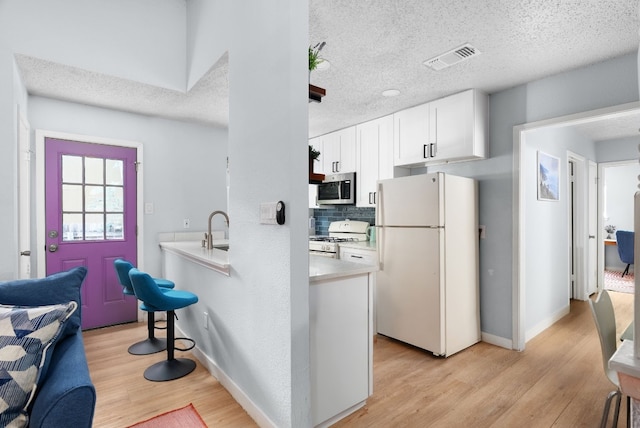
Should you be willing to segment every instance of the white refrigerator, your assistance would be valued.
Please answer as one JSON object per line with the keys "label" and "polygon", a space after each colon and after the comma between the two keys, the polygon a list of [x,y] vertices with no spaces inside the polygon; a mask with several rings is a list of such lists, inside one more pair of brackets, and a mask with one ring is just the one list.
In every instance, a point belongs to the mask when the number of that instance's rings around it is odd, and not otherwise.
{"label": "white refrigerator", "polygon": [[377,245],[380,268],[376,278],[376,321],[378,333],[429,351],[438,356],[449,356],[480,341],[478,281],[478,244],[477,183],[472,179],[439,173],[432,173],[379,181],[376,211]]}

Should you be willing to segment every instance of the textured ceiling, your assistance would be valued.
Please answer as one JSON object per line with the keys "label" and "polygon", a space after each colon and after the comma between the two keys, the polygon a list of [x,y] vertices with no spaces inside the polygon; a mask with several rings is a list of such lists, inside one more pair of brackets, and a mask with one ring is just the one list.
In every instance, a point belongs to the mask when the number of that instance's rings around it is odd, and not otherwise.
{"label": "textured ceiling", "polygon": [[[312,71],[310,82],[328,90],[321,103],[309,103],[309,136],[317,136],[470,88],[478,88],[491,93],[547,76],[633,52],[639,47],[637,0],[428,0],[310,0],[310,44],[327,41],[320,55],[330,62],[329,69]],[[17,61],[29,93],[81,103],[164,117],[224,126],[228,123],[228,61],[226,57],[213,67],[190,92],[182,93],[18,55]],[[482,54],[440,71],[434,71],[421,64],[426,60],[466,43],[471,43]],[[609,139],[607,122],[593,128],[600,132],[596,140]],[[391,88],[401,90],[400,96],[392,98],[381,97],[381,91]],[[630,129],[622,131],[619,123],[614,126],[617,138],[622,132],[632,136]],[[639,128],[634,122],[633,133]]]}
{"label": "textured ceiling", "polygon": [[22,55],[16,55],[16,61],[28,91],[31,94],[84,104],[125,111],[186,121],[195,122],[224,127],[228,126],[228,56],[226,53],[197,83],[189,92],[181,92],[67,66]]}

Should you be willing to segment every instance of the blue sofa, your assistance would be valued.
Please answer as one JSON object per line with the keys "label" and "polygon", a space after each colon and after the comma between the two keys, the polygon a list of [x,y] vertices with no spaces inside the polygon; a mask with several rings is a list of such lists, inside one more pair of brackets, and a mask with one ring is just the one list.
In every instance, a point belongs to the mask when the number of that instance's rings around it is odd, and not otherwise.
{"label": "blue sofa", "polygon": [[81,330],[81,300],[80,289],[86,274],[86,267],[77,267],[70,270],[39,279],[21,280],[0,283],[0,305],[41,306],[67,303],[73,300],[78,304],[75,312],[65,321],[53,348],[48,352],[37,382],[36,393],[28,409],[28,427],[72,427],[76,428],[91,427],[96,403],[96,393],[90,377],[84,347]]}

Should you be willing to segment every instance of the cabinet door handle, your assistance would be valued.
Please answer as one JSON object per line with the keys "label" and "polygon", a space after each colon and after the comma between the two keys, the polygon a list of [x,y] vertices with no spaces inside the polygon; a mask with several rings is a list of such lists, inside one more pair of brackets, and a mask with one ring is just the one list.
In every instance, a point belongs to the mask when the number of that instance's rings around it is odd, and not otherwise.
{"label": "cabinet door handle", "polygon": [[430,155],[427,150],[429,146],[429,144],[424,144],[423,147],[423,158],[427,158],[431,156]]}
{"label": "cabinet door handle", "polygon": [[349,256],[352,258],[355,258],[360,259],[364,258],[362,256],[354,255],[353,254]]}
{"label": "cabinet door handle", "polygon": [[430,144],[430,157],[434,157],[436,156],[437,148],[435,143],[431,143],[433,144]]}
{"label": "cabinet door handle", "polygon": [[336,171],[334,172],[338,172],[340,171],[340,167],[339,163],[341,162],[337,161],[336,162]]}
{"label": "cabinet door handle", "polygon": [[377,192],[373,192],[373,204],[377,204],[376,203]]}

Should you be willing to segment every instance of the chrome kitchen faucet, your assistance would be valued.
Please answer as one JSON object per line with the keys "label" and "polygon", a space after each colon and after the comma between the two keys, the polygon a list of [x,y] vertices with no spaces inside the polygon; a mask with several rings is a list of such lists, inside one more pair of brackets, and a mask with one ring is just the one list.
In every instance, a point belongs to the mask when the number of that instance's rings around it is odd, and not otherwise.
{"label": "chrome kitchen faucet", "polygon": [[206,248],[209,249],[213,249],[212,225],[212,220],[215,215],[220,214],[224,216],[227,227],[229,227],[229,218],[227,214],[223,211],[219,210],[216,210],[209,215],[208,220],[208,231],[205,235],[206,243]]}

